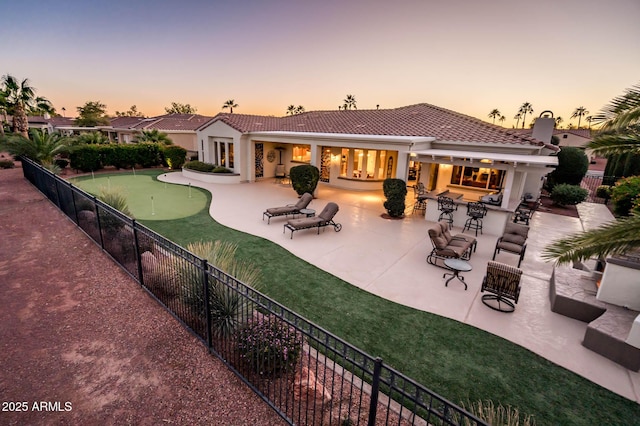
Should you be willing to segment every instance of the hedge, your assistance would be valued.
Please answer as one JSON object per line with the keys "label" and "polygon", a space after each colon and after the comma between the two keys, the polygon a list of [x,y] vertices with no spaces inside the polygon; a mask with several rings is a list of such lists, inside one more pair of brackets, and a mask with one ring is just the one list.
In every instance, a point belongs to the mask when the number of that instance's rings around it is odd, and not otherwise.
{"label": "hedge", "polygon": [[78,170],[85,172],[94,171],[107,166],[113,166],[118,169],[125,168],[131,168],[137,166],[145,168],[161,165],[161,149],[159,144],[153,143],[141,143],[130,145],[119,144],[97,145],[81,145],[73,148],[69,156],[72,168]]}

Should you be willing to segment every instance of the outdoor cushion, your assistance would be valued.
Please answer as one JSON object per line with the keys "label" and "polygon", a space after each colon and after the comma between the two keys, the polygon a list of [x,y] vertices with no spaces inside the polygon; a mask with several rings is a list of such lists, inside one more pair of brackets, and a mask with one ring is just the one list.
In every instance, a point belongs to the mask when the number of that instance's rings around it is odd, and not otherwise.
{"label": "outdoor cushion", "polygon": [[521,246],[525,243],[526,239],[527,238],[523,236],[518,234],[504,234],[502,240],[505,243],[511,243],[516,244]]}
{"label": "outdoor cushion", "polygon": [[499,242],[497,246],[500,249],[515,253],[519,253],[523,250],[523,245],[510,242],[507,242],[503,240],[503,241]]}

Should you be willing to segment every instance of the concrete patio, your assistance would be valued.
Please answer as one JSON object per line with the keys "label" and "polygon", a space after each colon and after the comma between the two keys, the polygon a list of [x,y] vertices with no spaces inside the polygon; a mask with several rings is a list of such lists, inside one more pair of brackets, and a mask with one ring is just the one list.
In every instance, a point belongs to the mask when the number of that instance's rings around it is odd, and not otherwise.
{"label": "concrete patio", "polygon": [[[618,394],[640,403],[640,373],[633,372],[585,348],[581,344],[588,324],[551,312],[549,298],[549,281],[553,265],[542,260],[540,254],[545,245],[561,236],[582,230],[581,219],[540,212],[535,213],[531,223],[527,252],[521,267],[524,271],[520,299],[513,314],[505,314],[491,310],[482,303],[480,289],[487,262],[491,258],[498,235],[478,235],[478,248],[470,260],[474,270],[462,274],[468,285],[468,291],[455,279],[446,288],[442,276],[445,270],[429,264],[425,260],[432,247],[426,231],[432,223],[418,213],[412,216],[409,204],[406,219],[390,220],[382,218],[384,197],[380,191],[363,192],[340,190],[321,185],[309,207],[319,212],[331,200],[341,207],[334,220],[343,225],[341,232],[335,233],[332,227],[326,227],[318,236],[314,229],[295,232],[291,240],[289,231],[283,233],[284,216],[273,218],[270,225],[261,217],[265,208],[294,203],[298,197],[289,185],[277,184],[270,179],[255,183],[236,185],[210,184],[187,180],[178,172],[158,176],[161,181],[202,187],[213,193],[210,213],[215,220],[226,226],[270,240],[310,263],[362,289],[400,304],[453,319],[505,338]],[[497,255],[496,260],[516,266],[518,256],[505,252]],[[455,222],[452,233],[460,233],[463,225]]]}

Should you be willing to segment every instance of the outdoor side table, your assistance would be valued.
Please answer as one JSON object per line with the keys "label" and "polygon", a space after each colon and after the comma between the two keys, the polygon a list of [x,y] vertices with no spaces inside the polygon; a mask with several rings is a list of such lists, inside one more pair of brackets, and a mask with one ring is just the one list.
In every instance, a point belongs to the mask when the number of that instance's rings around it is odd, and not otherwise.
{"label": "outdoor side table", "polygon": [[467,285],[465,281],[463,276],[459,275],[460,272],[468,272],[472,270],[472,265],[465,260],[450,258],[444,260],[445,266],[453,272],[448,272],[442,275],[444,279],[448,275],[452,276],[445,282],[445,286],[448,286],[448,284],[452,279],[456,278],[465,285],[465,290],[467,290]]}
{"label": "outdoor side table", "polygon": [[314,217],[315,215],[315,210],[313,209],[301,209],[299,210],[300,214],[304,215],[307,217]]}

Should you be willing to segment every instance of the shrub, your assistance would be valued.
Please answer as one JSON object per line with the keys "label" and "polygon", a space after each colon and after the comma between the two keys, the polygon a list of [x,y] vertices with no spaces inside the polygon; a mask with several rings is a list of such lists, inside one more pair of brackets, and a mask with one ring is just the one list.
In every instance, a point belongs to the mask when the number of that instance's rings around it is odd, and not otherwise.
{"label": "shrub", "polygon": [[319,170],[317,167],[305,164],[297,166],[291,168],[289,172],[292,186],[298,195],[302,195],[307,192],[313,194],[318,184],[320,175]]}
{"label": "shrub", "polygon": [[[491,400],[486,401],[479,401],[476,403],[461,404],[461,407],[488,424],[495,426],[535,426],[535,420],[529,415],[523,415],[521,420],[518,409],[510,406],[505,407],[500,404],[496,407]],[[466,419],[462,424],[467,425],[475,424]]]}
{"label": "shrub", "polygon": [[574,147],[564,147],[558,154],[558,167],[548,175],[547,182],[548,189],[552,191],[554,186],[560,184],[579,185],[588,170],[589,164],[588,158],[582,149]]}
{"label": "shrub", "polygon": [[[128,145],[134,147],[133,152],[134,150],[135,155],[133,163],[139,165],[144,168],[153,167],[161,164],[161,151],[159,143],[140,143],[135,145]],[[122,144],[117,146],[123,146]]]}
{"label": "shrub", "polygon": [[94,171],[102,168],[101,153],[98,145],[86,145],[75,147],[70,154],[70,162],[73,169],[79,170],[86,172]]}
{"label": "shrub", "polygon": [[629,216],[640,195],[640,176],[631,176],[631,177],[620,179],[611,190],[611,199],[614,204],[614,213],[618,216]]}
{"label": "shrub", "polygon": [[253,372],[262,376],[273,377],[294,370],[300,357],[302,346],[302,337],[284,322],[274,317],[265,317],[249,321],[237,334],[237,343],[239,352],[242,359]]}
{"label": "shrub", "polygon": [[203,172],[212,172],[213,170],[216,166],[212,164],[203,162],[202,161],[194,160],[196,161],[192,161],[185,163],[183,167],[191,170]]}
{"label": "shrub", "polygon": [[233,173],[233,171],[223,166],[217,166],[219,167],[215,167],[212,171],[212,173]]}
{"label": "shrub", "polygon": [[[229,338],[243,323],[244,315],[253,311],[253,304],[248,298],[244,297],[231,287],[213,278],[210,280],[209,305],[212,324],[212,334],[218,338]],[[188,250],[200,258],[207,259],[210,264],[245,284],[254,288],[258,287],[261,275],[260,270],[252,263],[238,260],[236,255],[237,245],[225,241],[191,243],[187,246]],[[183,290],[181,293],[184,301],[204,315],[205,311],[204,297],[202,291],[202,275],[200,271],[188,264],[181,262],[176,267]]]}
{"label": "shrub", "polygon": [[603,199],[607,200],[612,197],[611,196],[612,187],[607,185],[601,185],[596,188],[596,196]]}
{"label": "shrub", "polygon": [[54,160],[54,164],[60,168],[61,170],[66,168],[68,166],[69,162],[67,159],[61,158],[59,158]]}
{"label": "shrub", "polygon": [[384,202],[384,206],[390,217],[401,217],[404,215],[405,207],[405,201],[407,193],[406,183],[402,179],[388,178],[383,182],[383,191],[387,200]]}
{"label": "shrub", "polygon": [[13,168],[14,166],[14,162],[11,160],[0,160],[0,168],[6,169]]}
{"label": "shrub", "polygon": [[165,164],[171,169],[180,169],[185,164],[187,152],[186,149],[176,145],[171,145],[163,148],[162,152],[164,157]]}
{"label": "shrub", "polygon": [[577,185],[559,184],[554,186],[550,196],[554,203],[561,206],[574,205],[578,204],[586,199],[589,191]]}

